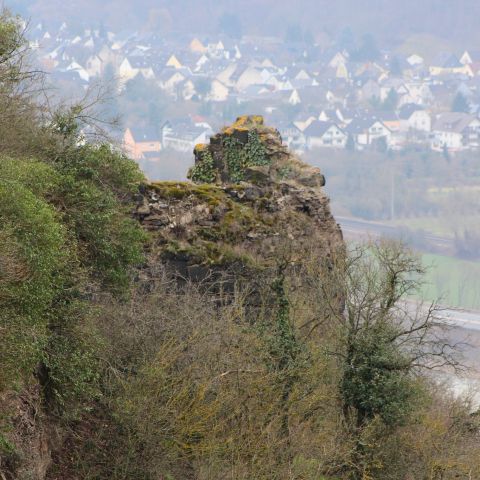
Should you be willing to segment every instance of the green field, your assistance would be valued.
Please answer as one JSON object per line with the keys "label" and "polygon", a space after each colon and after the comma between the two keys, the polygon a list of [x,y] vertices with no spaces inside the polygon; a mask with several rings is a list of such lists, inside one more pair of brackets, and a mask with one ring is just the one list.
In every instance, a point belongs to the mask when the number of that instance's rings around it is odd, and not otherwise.
{"label": "green field", "polygon": [[455,238],[455,232],[462,232],[471,225],[480,225],[480,216],[477,214],[466,214],[462,213],[460,216],[457,212],[457,215],[435,216],[404,218],[393,221],[384,221],[385,224],[397,227],[406,227],[414,231],[421,230],[425,232],[444,237],[451,238]]}
{"label": "green field", "polygon": [[447,306],[480,310],[480,262],[460,260],[455,258],[438,255],[428,254],[423,254],[422,259],[423,265],[428,269],[422,294],[426,300],[438,300],[440,304]]}

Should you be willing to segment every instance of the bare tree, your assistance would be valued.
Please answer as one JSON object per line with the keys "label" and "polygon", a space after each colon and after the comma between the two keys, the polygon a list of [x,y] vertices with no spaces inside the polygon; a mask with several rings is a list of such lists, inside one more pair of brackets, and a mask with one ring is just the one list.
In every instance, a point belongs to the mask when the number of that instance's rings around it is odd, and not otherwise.
{"label": "bare tree", "polygon": [[[336,338],[336,345],[328,348],[331,354],[338,358],[340,371],[339,390],[345,421],[349,431],[357,440],[348,469],[353,470],[353,478],[363,478],[370,453],[362,438],[372,425],[382,425],[386,433],[406,423],[417,402],[419,391],[418,376],[427,371],[439,369],[463,370],[459,354],[462,344],[452,343],[448,337],[449,326],[442,316],[442,309],[434,303],[426,305],[415,300],[419,296],[424,272],[419,259],[398,242],[379,241],[354,248],[343,260],[337,261],[336,269],[322,270],[328,274],[318,279],[324,311]],[[336,299],[340,296],[344,301],[344,308],[339,308]]]}

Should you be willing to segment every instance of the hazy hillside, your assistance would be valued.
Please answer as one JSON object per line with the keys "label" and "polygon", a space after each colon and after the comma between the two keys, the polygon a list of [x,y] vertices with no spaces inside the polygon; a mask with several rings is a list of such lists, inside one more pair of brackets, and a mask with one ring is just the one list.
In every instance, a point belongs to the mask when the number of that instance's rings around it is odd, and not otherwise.
{"label": "hazy hillside", "polygon": [[103,22],[116,28],[146,27],[164,31],[199,32],[207,34],[218,28],[220,18],[226,13],[238,17],[244,32],[254,34],[282,34],[288,27],[296,24],[315,33],[326,32],[335,37],[342,28],[350,26],[355,33],[373,32],[381,38],[401,42],[410,34],[427,33],[460,42],[472,42],[478,38],[477,23],[480,13],[480,2],[473,0],[463,0],[459,2],[436,0],[394,2],[390,0],[343,0],[336,2],[321,0],[301,0],[296,2],[267,0],[245,0],[240,3],[229,0],[219,2],[211,0],[200,1],[192,0],[142,0],[138,2],[123,0],[102,2],[95,0],[65,2],[58,0],[44,0],[32,2],[20,0],[9,3],[12,8],[36,19],[40,18],[59,21],[77,19],[97,23]]}

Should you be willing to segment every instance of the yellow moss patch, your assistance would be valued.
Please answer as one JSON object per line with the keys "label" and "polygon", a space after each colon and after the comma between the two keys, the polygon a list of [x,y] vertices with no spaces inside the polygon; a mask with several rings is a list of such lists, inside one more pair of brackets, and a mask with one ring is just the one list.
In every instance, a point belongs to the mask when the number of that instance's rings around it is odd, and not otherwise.
{"label": "yellow moss patch", "polygon": [[195,154],[196,153],[199,152],[203,152],[207,150],[208,149],[208,145],[206,144],[197,144],[194,149]]}
{"label": "yellow moss patch", "polygon": [[238,117],[235,122],[232,126],[235,128],[250,126],[250,127],[257,126],[262,126],[264,125],[264,121],[263,116],[259,115],[244,115]]}
{"label": "yellow moss patch", "polygon": [[253,115],[251,118],[253,123],[257,124],[258,125],[264,125],[264,120],[263,116],[259,115]]}
{"label": "yellow moss patch", "polygon": [[167,181],[163,182],[155,182],[149,185],[163,198],[166,199],[182,199],[190,196],[194,196],[201,200],[206,202],[211,206],[215,206],[227,202],[228,198],[223,189],[213,184],[202,184],[198,185],[190,182],[178,182]]}

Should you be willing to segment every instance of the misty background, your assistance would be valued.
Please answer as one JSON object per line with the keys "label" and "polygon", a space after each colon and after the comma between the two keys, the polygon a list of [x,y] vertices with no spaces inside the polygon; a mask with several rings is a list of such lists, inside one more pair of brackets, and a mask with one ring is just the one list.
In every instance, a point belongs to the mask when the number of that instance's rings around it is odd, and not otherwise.
{"label": "misty background", "polygon": [[451,1],[447,0],[430,0],[397,2],[390,0],[342,0],[335,2],[320,0],[300,0],[293,2],[282,0],[221,0],[217,1],[209,0],[142,0],[134,2],[127,0],[104,1],[88,0],[77,1],[43,0],[33,1],[21,0],[7,3],[15,11],[27,17],[55,22],[69,21],[73,27],[83,28],[85,24],[104,24],[115,30],[134,29],[172,34],[199,33],[210,35],[222,32],[220,21],[224,14],[235,16],[240,24],[242,33],[246,35],[266,35],[283,36],[288,28],[299,26],[310,31],[317,41],[324,36],[335,38],[342,29],[349,27],[357,34],[374,33],[379,40],[398,45],[406,43],[412,35],[431,35],[460,47],[462,42],[474,42],[479,40],[478,21],[480,14],[480,4],[474,0]]}

